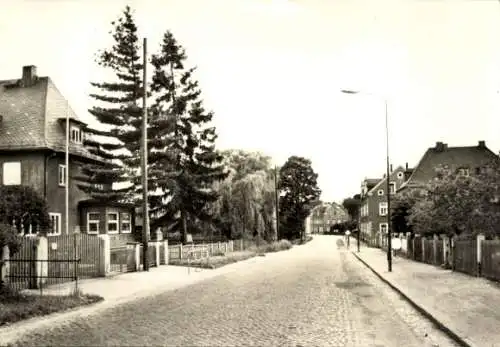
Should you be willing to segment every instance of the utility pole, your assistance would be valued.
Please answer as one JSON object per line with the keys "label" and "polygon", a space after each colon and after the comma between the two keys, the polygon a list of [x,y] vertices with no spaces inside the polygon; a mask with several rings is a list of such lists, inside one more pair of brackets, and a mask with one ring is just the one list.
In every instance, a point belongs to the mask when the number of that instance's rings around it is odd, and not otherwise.
{"label": "utility pole", "polygon": [[70,130],[70,126],[69,121],[70,123],[69,110],[69,105],[67,102],[66,107],[66,124],[65,135],[66,139],[65,148],[65,168],[64,172],[65,176],[64,178],[65,188],[65,233],[69,235],[69,171],[69,152]]}
{"label": "utility pole", "polygon": [[147,156],[147,79],[146,69],[147,65],[147,40],[145,37],[143,40],[143,102],[142,137],[142,151],[141,162],[142,166],[141,170],[142,174],[143,206],[142,205],[143,223],[143,267],[144,271],[149,271],[148,247],[149,237],[149,222],[148,199],[148,186],[147,163],[148,163]]}
{"label": "utility pole", "polygon": [[275,211],[276,217],[276,242],[279,238],[279,203],[278,184],[278,176],[277,178],[278,172],[277,167],[275,164],[274,173],[275,195],[275,207],[276,213]]}
{"label": "utility pole", "polygon": [[392,250],[391,215],[391,207],[390,202],[391,202],[390,179],[390,170],[389,147],[389,141],[388,118],[388,113],[387,100],[384,100],[385,104],[385,116],[386,138],[386,177],[387,183],[386,187],[387,191],[387,225],[388,245],[387,254],[388,268],[388,272],[392,272]]}

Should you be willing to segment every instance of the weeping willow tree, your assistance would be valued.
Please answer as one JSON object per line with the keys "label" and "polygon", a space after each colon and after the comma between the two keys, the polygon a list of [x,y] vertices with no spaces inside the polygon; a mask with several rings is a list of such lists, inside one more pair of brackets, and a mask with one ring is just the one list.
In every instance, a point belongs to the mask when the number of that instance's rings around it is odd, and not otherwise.
{"label": "weeping willow tree", "polygon": [[247,152],[239,150],[225,152],[226,163],[230,171],[228,178],[218,184],[218,190],[220,197],[215,207],[218,218],[219,229],[226,237],[238,238],[242,237],[251,238],[261,238],[269,241],[275,239],[275,206],[274,179],[269,157],[257,152]]}

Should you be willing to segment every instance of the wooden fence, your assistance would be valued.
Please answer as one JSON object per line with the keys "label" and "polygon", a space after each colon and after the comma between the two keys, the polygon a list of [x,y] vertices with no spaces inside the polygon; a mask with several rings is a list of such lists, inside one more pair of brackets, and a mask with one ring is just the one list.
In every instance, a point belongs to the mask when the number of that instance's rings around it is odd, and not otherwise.
{"label": "wooden fence", "polygon": [[[116,238],[112,245],[110,239],[107,247],[107,240],[97,235],[76,234],[42,237],[23,237],[21,246],[18,252],[0,265],[0,273],[10,286],[20,290],[27,289],[41,288],[47,285],[59,284],[84,278],[105,276],[109,272],[125,272],[141,270],[143,248],[141,244],[135,243],[125,243],[129,238]],[[148,256],[151,267],[166,264],[168,259],[191,258],[198,258],[221,255],[232,252],[244,250],[254,245],[253,241],[245,240],[234,240],[234,241],[187,245],[170,245],[166,242],[151,242],[148,248]],[[136,259],[137,253],[140,259],[136,265]],[[109,258],[104,252],[109,249]],[[105,264],[105,259],[108,259],[109,263]]]}
{"label": "wooden fence", "polygon": [[[415,236],[414,240],[408,239],[408,245],[406,255],[409,259],[439,266],[447,262],[446,259],[447,255],[453,270],[459,272],[475,276],[484,277],[493,280],[500,281],[500,240],[487,240],[481,239],[480,246],[478,249],[478,239],[468,240],[455,240],[453,249],[449,249],[450,243],[442,239],[424,239]],[[447,242],[446,253],[445,252],[445,242]]]}
{"label": "wooden fence", "polygon": [[[101,258],[101,243],[98,235],[82,234],[68,234],[70,235],[48,236],[48,276],[47,285],[64,282],[70,280],[65,278],[57,278],[60,277],[71,277],[72,274],[78,274],[78,278],[88,278],[97,277],[99,273]],[[81,260],[78,263],[74,262],[64,262],[69,261],[77,260]]]}
{"label": "wooden fence", "polygon": [[9,264],[9,282],[12,287],[19,290],[31,288],[35,287],[35,277],[36,270],[35,268],[36,264],[34,261],[36,258],[36,251],[37,239],[33,237],[25,237],[18,252],[9,259],[13,260]]}
{"label": "wooden fence", "polygon": [[481,257],[481,275],[486,278],[495,280],[500,281],[500,240],[491,240],[482,242]]}
{"label": "wooden fence", "polygon": [[453,269],[456,271],[461,272],[475,276],[478,275],[477,252],[477,240],[457,240],[454,247],[453,254]]}
{"label": "wooden fence", "polygon": [[423,242],[422,258],[421,261],[422,261],[429,264],[433,264],[434,262],[434,245],[433,240],[425,239],[425,238],[420,240]]}

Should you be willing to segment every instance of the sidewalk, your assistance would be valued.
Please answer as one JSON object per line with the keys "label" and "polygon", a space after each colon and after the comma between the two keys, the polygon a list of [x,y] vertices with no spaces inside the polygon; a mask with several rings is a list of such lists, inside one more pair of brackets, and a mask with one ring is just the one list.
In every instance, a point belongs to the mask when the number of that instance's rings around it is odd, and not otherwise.
{"label": "sidewalk", "polygon": [[381,249],[362,247],[359,253],[351,248],[353,254],[394,289],[399,292],[409,301],[444,330],[459,343],[465,346],[492,347],[500,347],[500,286],[485,279],[474,277],[399,257],[393,257],[392,273],[387,270],[387,255]]}

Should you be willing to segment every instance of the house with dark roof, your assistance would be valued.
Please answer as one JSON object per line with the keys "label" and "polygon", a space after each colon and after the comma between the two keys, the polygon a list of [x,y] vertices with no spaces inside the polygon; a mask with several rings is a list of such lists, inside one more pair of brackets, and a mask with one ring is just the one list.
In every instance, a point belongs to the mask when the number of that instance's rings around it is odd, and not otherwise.
{"label": "house with dark roof", "polygon": [[308,227],[311,233],[323,233],[329,231],[331,226],[337,223],[341,223],[345,222],[349,220],[349,216],[347,212],[344,207],[334,202],[330,203],[323,203],[314,207],[311,211],[310,215],[308,219],[309,227]]}
{"label": "house with dark roof", "polygon": [[487,147],[484,141],[478,141],[478,145],[474,146],[448,147],[448,144],[438,141],[434,147],[428,148],[416,166],[407,181],[399,187],[398,193],[410,189],[416,189],[424,187],[428,182],[436,177],[436,168],[442,166],[444,170],[467,176],[477,174],[487,165],[493,160],[499,160],[498,156]]}
{"label": "house with dark roof", "polygon": [[[49,77],[39,77],[35,66],[23,66],[21,78],[0,80],[0,185],[29,185],[47,200],[52,227],[48,235],[56,235],[81,231],[94,234],[130,234],[132,230],[133,209],[129,206],[121,205],[105,206],[89,198],[78,186],[81,182],[71,179],[81,174],[80,169],[84,163],[103,163],[102,159],[86,150],[83,143],[87,126],[77,115]],[[64,230],[65,220],[65,193],[66,175],[69,175],[69,230]],[[67,115],[69,120],[69,171],[65,164],[66,138],[66,123]],[[35,233],[31,228],[24,233]],[[102,189],[111,189],[111,187],[98,187]]]}
{"label": "house with dark roof", "polygon": [[379,246],[383,239],[383,235],[386,235],[388,231],[387,217],[388,213],[388,205],[387,198],[388,194],[394,194],[406,181],[410,177],[412,170],[408,168],[408,163],[405,167],[399,166],[394,170],[390,164],[389,187],[389,193],[387,190],[387,176],[384,174],[382,179],[365,179],[362,184],[361,191],[360,218],[360,235],[362,239],[375,246]]}

